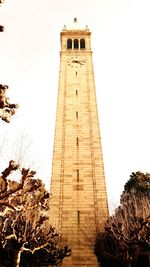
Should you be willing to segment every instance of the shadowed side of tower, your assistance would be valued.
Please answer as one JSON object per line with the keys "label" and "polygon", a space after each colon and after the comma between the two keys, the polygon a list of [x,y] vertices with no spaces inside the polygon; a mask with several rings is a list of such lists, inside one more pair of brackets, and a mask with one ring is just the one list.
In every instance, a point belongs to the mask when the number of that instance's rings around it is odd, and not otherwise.
{"label": "shadowed side of tower", "polygon": [[95,233],[98,226],[103,225],[108,216],[108,207],[104,171],[101,143],[98,119],[92,58],[91,43],[91,33],[86,25],[85,29],[79,28],[76,18],[72,27],[68,29],[64,26],[61,36],[60,66],[57,110],[54,149],[53,158],[51,185],[51,192],[52,196],[50,202],[51,221],[62,234],[64,242],[69,244],[72,250],[72,254],[69,258],[64,260],[61,266],[65,267],[69,266],[72,267],[83,266],[94,267],[98,266],[96,259],[86,240],[87,236],[90,236],[92,231]]}

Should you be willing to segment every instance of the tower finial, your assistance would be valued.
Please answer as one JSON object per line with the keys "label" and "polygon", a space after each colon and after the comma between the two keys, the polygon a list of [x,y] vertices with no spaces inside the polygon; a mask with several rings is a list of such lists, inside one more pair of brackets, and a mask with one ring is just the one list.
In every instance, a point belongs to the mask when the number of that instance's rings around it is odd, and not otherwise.
{"label": "tower finial", "polygon": [[74,23],[77,23],[77,18],[74,18]]}

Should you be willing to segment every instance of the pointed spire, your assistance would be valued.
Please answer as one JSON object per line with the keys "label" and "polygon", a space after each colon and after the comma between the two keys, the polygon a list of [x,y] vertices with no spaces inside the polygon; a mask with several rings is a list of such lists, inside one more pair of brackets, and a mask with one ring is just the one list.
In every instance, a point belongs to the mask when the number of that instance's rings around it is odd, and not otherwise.
{"label": "pointed spire", "polygon": [[87,25],[85,26],[87,27],[82,27],[82,26],[78,24],[78,19],[75,17],[73,20],[72,24],[67,27],[66,28],[66,24],[65,26],[64,24],[63,31],[74,30],[84,30],[89,31],[89,29]]}
{"label": "pointed spire", "polygon": [[66,25],[64,25],[63,30],[64,31],[68,30],[67,29]]}

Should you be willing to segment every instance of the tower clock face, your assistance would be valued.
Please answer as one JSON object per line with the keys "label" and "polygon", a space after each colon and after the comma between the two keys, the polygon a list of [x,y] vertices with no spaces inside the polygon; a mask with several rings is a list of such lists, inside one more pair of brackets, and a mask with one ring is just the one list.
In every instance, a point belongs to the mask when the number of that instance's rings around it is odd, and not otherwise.
{"label": "tower clock face", "polygon": [[75,57],[71,56],[73,57],[69,57],[67,61],[67,63],[69,66],[77,68],[80,67],[84,66],[86,62],[85,58],[80,56],[73,56]]}

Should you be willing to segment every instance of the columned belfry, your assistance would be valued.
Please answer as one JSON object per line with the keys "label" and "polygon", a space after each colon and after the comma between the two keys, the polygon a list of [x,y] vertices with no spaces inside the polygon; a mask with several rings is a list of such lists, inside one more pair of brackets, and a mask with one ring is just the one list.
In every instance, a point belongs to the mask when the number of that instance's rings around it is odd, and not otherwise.
{"label": "columned belfry", "polygon": [[61,39],[60,64],[56,124],[52,169],[50,210],[51,212],[51,221],[62,235],[65,244],[68,244],[72,251],[71,257],[65,259],[61,265],[64,267],[86,267],[97,267],[98,263],[86,240],[87,236],[95,233],[96,229],[99,225],[103,225],[108,216],[108,207],[104,171],[100,134],[97,109],[91,47],[91,33],[87,26],[83,29],[78,26],[77,19],[74,19],[74,24],[70,27],[64,27],[60,35]]}

